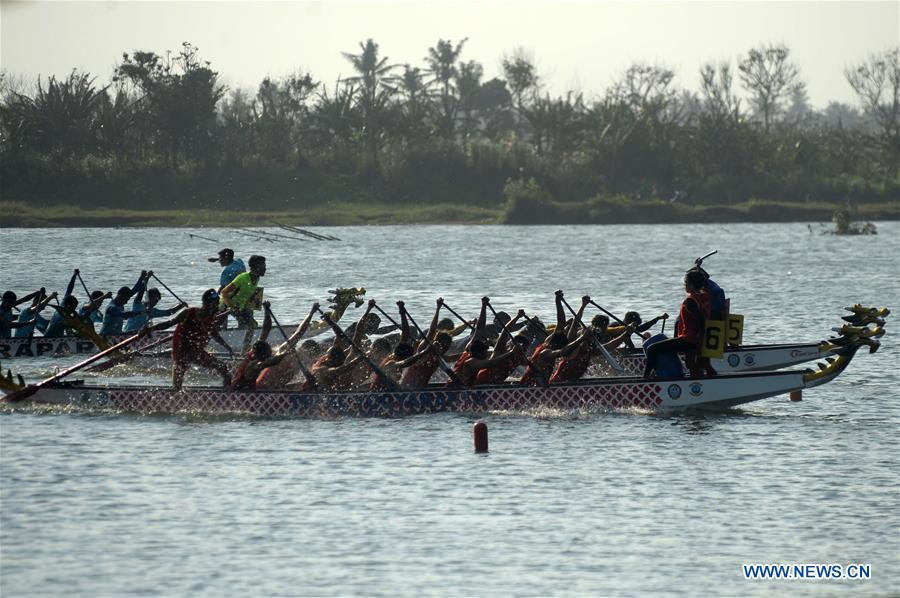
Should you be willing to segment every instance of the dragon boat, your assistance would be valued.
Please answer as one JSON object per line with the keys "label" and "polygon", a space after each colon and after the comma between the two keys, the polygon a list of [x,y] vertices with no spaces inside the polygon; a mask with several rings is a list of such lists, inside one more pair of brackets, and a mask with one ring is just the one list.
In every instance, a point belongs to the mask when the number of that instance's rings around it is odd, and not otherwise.
{"label": "dragon boat", "polygon": [[636,377],[592,378],[564,384],[537,387],[506,384],[457,390],[435,385],[416,390],[385,392],[308,393],[293,391],[236,391],[223,388],[198,387],[175,390],[169,388],[89,385],[82,381],[62,382],[41,386],[24,401],[7,407],[30,404],[145,414],[199,413],[216,415],[237,414],[271,417],[331,418],[354,416],[365,417],[398,417],[440,412],[480,413],[491,412],[531,412],[550,409],[571,412],[584,412],[627,409],[664,413],[689,409],[724,409],[779,395],[800,391],[830,382],[845,370],[861,347],[866,346],[874,353],[879,347],[877,329],[858,328],[834,340],[839,347],[818,369],[727,374],[712,377],[647,379]]}

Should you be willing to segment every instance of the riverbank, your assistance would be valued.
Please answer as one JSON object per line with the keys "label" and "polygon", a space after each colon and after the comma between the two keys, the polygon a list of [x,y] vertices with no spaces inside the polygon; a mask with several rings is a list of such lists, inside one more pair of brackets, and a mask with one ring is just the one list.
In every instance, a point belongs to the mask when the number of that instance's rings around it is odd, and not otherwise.
{"label": "riverbank", "polygon": [[[486,208],[463,204],[405,204],[365,202],[325,203],[298,211],[248,211],[199,209],[181,210],[88,209],[64,206],[35,206],[20,202],[0,202],[0,228],[71,227],[148,227],[263,226],[278,223],[300,226],[328,225],[337,226],[402,224],[651,224],[684,223],[785,222],[828,222],[841,204],[822,202],[778,202],[754,200],[730,205],[702,205],[694,206],[658,201],[628,201],[617,199],[597,199],[582,203],[519,202],[508,208]],[[865,221],[900,220],[900,201],[855,204],[852,218]]]}

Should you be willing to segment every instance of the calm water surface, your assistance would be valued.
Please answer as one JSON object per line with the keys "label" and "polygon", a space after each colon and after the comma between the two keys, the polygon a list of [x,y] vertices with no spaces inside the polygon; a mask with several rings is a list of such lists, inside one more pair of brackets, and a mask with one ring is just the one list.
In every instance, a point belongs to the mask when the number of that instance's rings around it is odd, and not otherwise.
{"label": "calm water surface", "polygon": [[[779,396],[724,415],[653,416],[630,413],[540,413],[488,415],[492,452],[478,456],[471,451],[471,417],[446,414],[405,419],[320,421],[0,411],[0,591],[4,596],[191,595],[630,595],[654,592],[727,595],[897,594],[900,590],[900,354],[893,315],[878,354],[861,353],[837,381],[807,392],[800,404]],[[218,280],[219,267],[203,260],[223,246],[267,256],[266,294],[281,322],[295,321],[335,286],[363,286],[384,304],[402,298],[420,322],[428,319],[438,293],[455,309],[473,314],[483,293],[510,312],[519,306],[552,318],[552,291],[563,287],[573,299],[586,292],[616,313],[635,308],[646,315],[678,309],[682,273],[697,255],[719,248],[707,267],[746,318],[745,343],[820,341],[839,321],[843,306],[858,302],[900,308],[900,226],[881,222],[877,238],[810,235],[804,224],[550,227],[395,227],[322,229],[344,242],[255,242],[224,230],[194,231],[221,242],[192,239],[181,230],[0,230],[0,288],[26,292],[42,285],[62,291],[75,265],[92,287],[130,286],[141,268],[152,268],[178,295],[192,301]],[[757,563],[871,563],[871,581],[745,582],[740,564]],[[6,363],[33,381],[72,360],[18,360]],[[137,372],[130,381],[162,380],[157,373]]]}

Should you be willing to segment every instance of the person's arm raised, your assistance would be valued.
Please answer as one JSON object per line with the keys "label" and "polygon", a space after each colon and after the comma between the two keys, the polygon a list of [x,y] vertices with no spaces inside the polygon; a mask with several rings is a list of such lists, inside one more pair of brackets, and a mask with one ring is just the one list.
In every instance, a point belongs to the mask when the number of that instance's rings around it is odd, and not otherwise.
{"label": "person's arm raised", "polygon": [[563,306],[563,300],[564,292],[560,289],[555,292],[556,321],[556,331],[564,331],[566,322],[565,312]]}
{"label": "person's arm raised", "polygon": [[[374,299],[370,299],[367,304],[367,308],[358,320],[351,342],[356,346],[361,341],[364,333],[364,324],[372,310],[375,307],[376,303]],[[333,322],[329,321],[329,325],[335,324]]]}
{"label": "person's arm raised", "polygon": [[591,301],[591,297],[586,295],[582,297],[582,303],[576,314],[573,318],[566,333],[568,341],[574,340],[580,327],[579,324],[582,320],[583,315],[586,307]]}
{"label": "person's arm raised", "polygon": [[319,310],[320,306],[318,302],[314,302],[308,315],[298,326],[294,333],[287,339],[287,344],[289,348],[293,348],[303,335],[308,329],[311,323],[314,314]]}

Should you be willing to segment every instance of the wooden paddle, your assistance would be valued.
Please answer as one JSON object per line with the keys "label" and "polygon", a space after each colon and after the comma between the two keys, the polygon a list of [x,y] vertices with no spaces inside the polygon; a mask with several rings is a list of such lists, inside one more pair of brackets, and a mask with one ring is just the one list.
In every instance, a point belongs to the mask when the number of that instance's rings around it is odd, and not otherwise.
{"label": "wooden paddle", "polygon": [[142,355],[143,351],[154,348],[171,341],[175,334],[169,334],[155,341],[132,352],[128,352],[118,357],[115,357],[103,363],[98,364],[88,369],[87,372],[98,373],[108,370],[116,366],[130,361],[136,357]]}
{"label": "wooden paddle", "polygon": [[155,273],[150,275],[162,286],[180,303],[186,305],[188,305],[179,298],[177,294],[176,294],[163,282],[157,277]]}
{"label": "wooden paddle", "polygon": [[137,334],[126,339],[90,357],[84,361],[35,384],[27,386],[25,388],[7,395],[4,398],[6,402],[13,403],[19,402],[30,397],[43,387],[53,383],[67,376],[80,370],[112,353],[141,339],[143,335]]}
{"label": "wooden paddle", "polygon": [[390,390],[398,390],[400,386],[383,372],[379,366],[375,364],[355,342],[325,313],[319,308],[322,318],[333,330],[336,336],[345,340],[370,367],[390,388]]}

